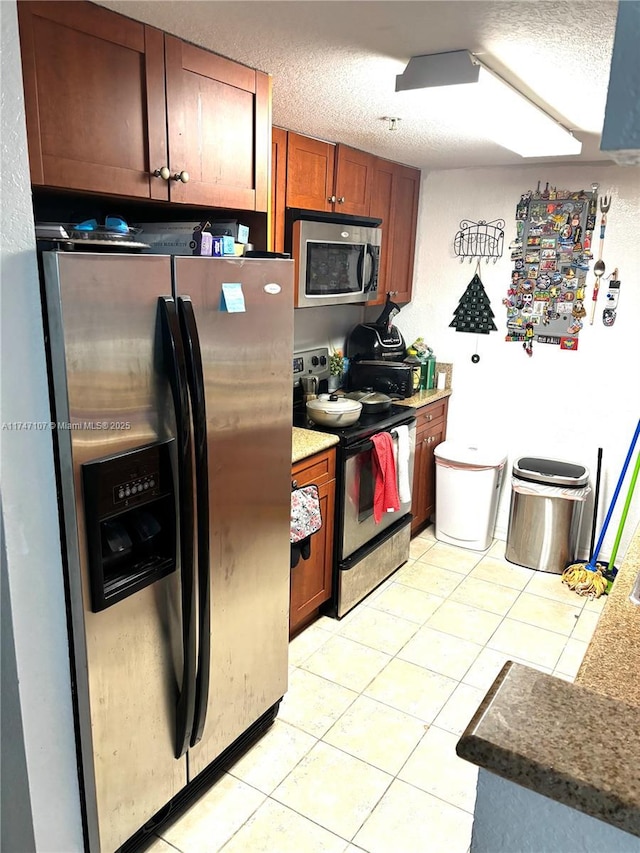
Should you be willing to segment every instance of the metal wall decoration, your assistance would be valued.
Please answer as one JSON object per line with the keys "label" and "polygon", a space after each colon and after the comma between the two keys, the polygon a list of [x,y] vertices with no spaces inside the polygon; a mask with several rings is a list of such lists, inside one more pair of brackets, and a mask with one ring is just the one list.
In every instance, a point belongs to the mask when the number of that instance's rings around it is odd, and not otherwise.
{"label": "metal wall decoration", "polygon": [[502,256],[503,252],[505,220],[500,219],[488,222],[481,220],[477,222],[466,220],[460,221],[460,229],[456,234],[454,240],[454,251],[462,263],[467,257],[470,263],[474,260],[485,259],[487,264],[491,258],[494,263]]}
{"label": "metal wall decoration", "polygon": [[516,207],[516,236],[510,245],[513,266],[510,285],[503,303],[507,309],[507,341],[521,342],[527,354],[531,355],[534,342],[558,345],[562,350],[577,350],[578,335],[586,315],[584,304],[587,273],[592,256],[591,247],[597,212],[597,184],[592,185],[592,192],[581,190],[574,192],[547,186],[541,191],[539,182],[537,189],[523,194]]}

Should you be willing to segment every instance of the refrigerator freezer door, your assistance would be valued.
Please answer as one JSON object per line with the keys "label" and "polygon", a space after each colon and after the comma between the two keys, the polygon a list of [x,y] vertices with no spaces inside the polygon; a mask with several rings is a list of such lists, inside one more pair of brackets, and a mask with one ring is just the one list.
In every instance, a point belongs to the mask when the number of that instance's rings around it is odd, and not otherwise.
{"label": "refrigerator freezer door", "polygon": [[[195,777],[285,693],[287,686],[289,588],[290,584],[289,539],[291,445],[291,381],[293,338],[293,261],[214,259],[176,256],[174,267],[177,296],[191,299],[198,330],[203,363],[208,438],[211,590],[211,666],[207,716],[202,740],[189,751],[189,778]],[[224,311],[222,283],[241,285],[246,311]]]}
{"label": "refrigerator freezer door", "polygon": [[159,295],[171,295],[170,258],[159,256],[44,253],[44,260],[51,360],[59,452],[59,462],[71,613],[81,750],[90,850],[108,851],[116,849],[186,784],[186,759],[174,759],[175,709],[181,677],[181,660],[174,647],[181,637],[178,570],[99,613],[91,610],[81,470],[82,463],[173,437],[171,394],[163,370],[157,303]]}

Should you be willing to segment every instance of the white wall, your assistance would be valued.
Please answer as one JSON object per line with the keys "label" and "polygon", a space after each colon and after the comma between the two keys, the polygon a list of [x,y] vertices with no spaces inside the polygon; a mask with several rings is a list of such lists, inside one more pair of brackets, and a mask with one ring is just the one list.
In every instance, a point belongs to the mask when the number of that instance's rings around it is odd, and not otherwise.
{"label": "white wall", "polygon": [[[396,322],[408,343],[423,334],[439,360],[453,363],[453,394],[450,400],[448,437],[497,444],[507,452],[509,468],[519,455],[547,456],[585,464],[595,474],[598,447],[604,448],[598,535],[640,415],[639,341],[640,337],[640,242],[637,231],[640,221],[640,170],[612,165],[575,166],[567,165],[437,171],[423,176],[419,213],[413,302],[403,309]],[[508,245],[515,236],[515,206],[523,192],[535,189],[538,181],[570,190],[590,189],[593,181],[600,183],[600,193],[612,196],[603,254],[606,269],[600,290],[595,325],[584,324],[577,352],[560,351],[558,346],[536,344],[530,359],[520,344],[505,342],[506,310],[502,304],[510,282],[512,267]],[[453,253],[453,240],[462,219],[480,220],[505,219],[505,255],[495,264],[482,264],[481,277],[492,306],[498,331],[485,336],[458,332],[448,327],[458,302],[473,275],[476,265],[461,264]],[[622,284],[615,326],[605,329],[601,319],[608,274],[617,266]],[[630,477],[628,473],[600,555],[606,559],[613,543]],[[620,562],[640,515],[640,489],[631,506],[616,563]],[[501,497],[495,535],[506,539],[511,485],[507,482]],[[592,503],[586,504],[581,539],[581,557],[588,553]],[[589,272],[586,308],[590,310],[593,275]],[[482,360],[475,366],[470,360],[476,349]],[[598,239],[594,239],[594,256],[598,251]]]}
{"label": "white wall", "polygon": [[571,853],[640,853],[640,838],[500,777],[480,767],[470,853]]}
{"label": "white wall", "polygon": [[[15,798],[12,809],[3,808],[2,848],[17,851],[16,840],[30,831],[37,851],[77,852],[83,848],[71,699],[69,659],[51,435],[49,431],[1,429],[2,520],[4,525],[3,574],[6,567],[7,596],[3,587],[3,616],[10,607],[14,638],[3,626],[3,642],[13,640],[13,667],[3,670],[3,712],[5,690],[11,695],[10,716],[2,714],[3,745],[24,738],[24,749],[10,754],[13,762],[22,760],[28,788],[23,798]],[[2,354],[1,381],[2,423],[50,421],[28,164],[15,0],[0,3],[2,38],[1,190],[2,194],[1,245]],[[15,780],[5,775],[7,756],[3,755],[3,799]]]}
{"label": "white wall", "polygon": [[344,351],[347,335],[355,325],[364,321],[364,308],[360,305],[346,305],[338,306],[294,309],[294,351],[300,351],[326,346]]}

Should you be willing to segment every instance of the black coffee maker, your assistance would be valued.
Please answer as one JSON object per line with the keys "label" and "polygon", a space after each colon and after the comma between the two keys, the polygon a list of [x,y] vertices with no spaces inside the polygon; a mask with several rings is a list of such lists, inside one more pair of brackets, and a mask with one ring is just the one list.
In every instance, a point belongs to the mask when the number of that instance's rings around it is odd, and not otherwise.
{"label": "black coffee maker", "polygon": [[405,343],[401,333],[393,323],[393,319],[400,312],[400,308],[387,297],[387,301],[380,316],[372,323],[365,323],[355,326],[348,336],[346,344],[346,356],[352,361],[372,360],[395,361],[403,361],[405,357]]}

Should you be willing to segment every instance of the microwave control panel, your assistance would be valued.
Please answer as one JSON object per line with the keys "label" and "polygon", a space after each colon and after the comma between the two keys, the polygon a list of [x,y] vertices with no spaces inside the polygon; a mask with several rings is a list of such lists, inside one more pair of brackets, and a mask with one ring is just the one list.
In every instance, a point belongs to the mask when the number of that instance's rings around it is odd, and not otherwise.
{"label": "microwave control panel", "polygon": [[298,352],[294,353],[293,360],[293,381],[295,385],[299,381],[301,377],[309,377],[314,376],[319,380],[329,377],[329,352],[327,347],[306,351]]}

